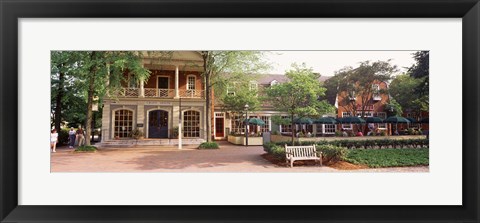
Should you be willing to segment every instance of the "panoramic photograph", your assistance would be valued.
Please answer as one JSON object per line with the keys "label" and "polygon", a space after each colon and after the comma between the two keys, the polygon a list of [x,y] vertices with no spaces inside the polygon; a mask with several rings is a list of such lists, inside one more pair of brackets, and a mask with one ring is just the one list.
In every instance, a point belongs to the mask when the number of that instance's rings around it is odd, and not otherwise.
{"label": "panoramic photograph", "polygon": [[358,172],[429,172],[429,51],[51,51],[50,58],[51,65],[50,150],[50,172],[182,172],[186,173],[205,172],[257,173]]}

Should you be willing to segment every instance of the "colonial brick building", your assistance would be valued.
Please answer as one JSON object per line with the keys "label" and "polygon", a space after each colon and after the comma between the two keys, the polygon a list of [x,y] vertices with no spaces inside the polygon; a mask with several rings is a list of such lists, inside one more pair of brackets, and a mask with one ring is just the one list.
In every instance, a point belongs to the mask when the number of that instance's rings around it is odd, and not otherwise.
{"label": "colonial brick building", "polygon": [[[337,108],[337,116],[338,118],[354,116],[363,117],[378,117],[383,119],[387,118],[387,111],[385,110],[385,106],[390,100],[389,94],[380,92],[385,92],[388,88],[388,84],[384,82],[375,81],[377,82],[372,83],[372,90],[370,94],[366,94],[361,95],[354,92],[347,92],[345,91],[337,93],[337,98],[335,104]],[[345,130],[352,130],[356,126],[352,124],[342,124],[341,128]],[[380,123],[375,125],[380,130],[387,130],[387,124]]]}

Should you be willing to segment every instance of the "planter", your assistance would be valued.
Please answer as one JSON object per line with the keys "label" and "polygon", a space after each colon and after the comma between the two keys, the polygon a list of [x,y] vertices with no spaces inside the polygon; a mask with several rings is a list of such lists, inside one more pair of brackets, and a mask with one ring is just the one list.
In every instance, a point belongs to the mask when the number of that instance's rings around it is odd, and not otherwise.
{"label": "planter", "polygon": [[[246,145],[246,141],[245,136],[237,136],[229,135],[228,138],[228,142],[229,142],[236,145]],[[249,147],[251,144],[252,146],[263,145],[263,137],[248,137],[248,143]]]}

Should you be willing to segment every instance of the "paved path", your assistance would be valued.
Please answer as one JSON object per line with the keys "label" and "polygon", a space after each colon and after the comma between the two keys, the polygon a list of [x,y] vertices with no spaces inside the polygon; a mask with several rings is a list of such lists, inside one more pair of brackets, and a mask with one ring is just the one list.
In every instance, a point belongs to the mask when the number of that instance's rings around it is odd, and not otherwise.
{"label": "paved path", "polygon": [[[263,147],[259,146],[235,146],[225,142],[220,142],[220,149],[212,150],[199,150],[190,146],[180,151],[175,147],[110,148],[101,149],[95,153],[79,153],[65,147],[57,148],[57,152],[51,154],[51,171],[54,172],[238,172],[340,172],[345,172],[328,167],[310,166],[297,166],[293,168],[279,167],[262,158],[260,154],[264,154]],[[351,170],[346,172],[428,172],[428,167],[410,167],[408,168],[387,168],[381,169]]]}

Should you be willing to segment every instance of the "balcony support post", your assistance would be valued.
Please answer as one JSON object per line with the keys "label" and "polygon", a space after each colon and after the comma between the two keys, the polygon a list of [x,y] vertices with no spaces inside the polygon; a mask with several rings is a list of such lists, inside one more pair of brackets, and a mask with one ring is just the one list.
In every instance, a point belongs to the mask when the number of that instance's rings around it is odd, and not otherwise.
{"label": "balcony support post", "polygon": [[175,98],[179,98],[179,69],[178,65],[176,65],[175,72]]}
{"label": "balcony support post", "polygon": [[144,80],[142,78],[140,81],[139,96],[140,98],[144,98],[145,96],[144,84]]}

